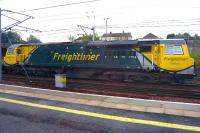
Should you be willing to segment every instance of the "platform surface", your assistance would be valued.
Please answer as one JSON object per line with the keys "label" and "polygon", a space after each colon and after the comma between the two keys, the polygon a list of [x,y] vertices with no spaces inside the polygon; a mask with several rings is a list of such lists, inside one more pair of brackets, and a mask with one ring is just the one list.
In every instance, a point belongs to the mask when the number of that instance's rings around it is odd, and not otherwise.
{"label": "platform surface", "polygon": [[0,92],[9,94],[13,94],[22,96],[35,97],[44,99],[48,99],[65,102],[75,103],[94,106],[112,108],[117,109],[130,110],[137,111],[154,113],[167,114],[178,115],[183,116],[196,117],[200,118],[200,104],[190,103],[173,102],[167,101],[152,100],[133,98],[118,97],[110,96],[99,95],[89,94],[70,92],[45,89],[28,87],[16,86],[10,85],[0,84]]}
{"label": "platform surface", "polygon": [[159,132],[166,133],[181,133],[196,132],[200,132],[200,118],[196,118],[179,116],[162,114],[133,111],[117,109],[113,109],[102,107],[98,107],[67,102],[64,102],[53,100],[23,96],[16,95],[12,94],[0,93],[0,133],[9,133],[14,132],[27,133],[53,133],[57,132],[62,133],[123,133],[133,133],[131,132],[144,133],[144,132],[153,133]]}

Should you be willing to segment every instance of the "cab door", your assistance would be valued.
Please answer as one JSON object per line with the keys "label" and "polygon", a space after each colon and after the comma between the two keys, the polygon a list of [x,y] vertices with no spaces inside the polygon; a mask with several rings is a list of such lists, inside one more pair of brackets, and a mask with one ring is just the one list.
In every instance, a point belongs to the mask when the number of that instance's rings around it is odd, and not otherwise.
{"label": "cab door", "polygon": [[137,57],[140,62],[142,68],[146,70],[148,70],[153,69],[154,59],[153,60],[154,56],[153,58],[152,46],[150,45],[143,45],[139,46],[139,54],[138,52]]}
{"label": "cab door", "polygon": [[21,53],[24,53],[20,51],[22,50],[21,49],[18,49],[16,50],[17,54],[17,60],[19,64],[23,62],[25,58],[25,55]]}
{"label": "cab door", "polygon": [[153,46],[152,53],[152,61],[154,65],[154,67],[159,67],[159,66],[161,62],[161,48],[159,44],[157,44]]}

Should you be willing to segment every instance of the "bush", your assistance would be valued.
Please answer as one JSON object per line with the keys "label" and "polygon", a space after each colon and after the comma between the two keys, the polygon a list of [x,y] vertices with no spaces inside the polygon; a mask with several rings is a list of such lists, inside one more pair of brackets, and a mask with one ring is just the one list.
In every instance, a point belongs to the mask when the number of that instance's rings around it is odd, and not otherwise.
{"label": "bush", "polygon": [[195,62],[195,66],[198,68],[200,68],[200,49],[196,48],[195,49],[193,48],[191,52],[191,57],[194,58]]}

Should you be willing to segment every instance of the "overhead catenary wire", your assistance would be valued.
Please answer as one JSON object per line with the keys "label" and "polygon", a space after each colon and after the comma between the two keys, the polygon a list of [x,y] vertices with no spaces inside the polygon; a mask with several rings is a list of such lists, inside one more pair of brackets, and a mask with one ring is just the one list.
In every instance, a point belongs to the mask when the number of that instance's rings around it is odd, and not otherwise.
{"label": "overhead catenary wire", "polygon": [[[41,8],[33,9],[22,11],[20,12],[32,11],[45,9],[57,7],[70,5],[71,4],[77,4],[78,2],[77,3],[73,3],[60,5],[45,7]],[[113,28],[132,28],[137,27],[135,28],[140,27],[148,27],[146,28],[151,27],[159,27],[163,26],[163,25],[156,25],[150,26],[146,25],[134,26],[127,25],[129,26],[119,27],[110,27]],[[192,24],[188,25],[164,25],[165,26],[167,27],[168,26],[191,26],[200,25],[198,24]],[[158,23],[161,21],[153,21],[151,22],[142,22],[145,23]],[[75,18],[59,18],[62,19],[75,19],[78,17],[73,17]],[[173,22],[177,21],[181,21],[179,20],[166,20],[166,22],[169,21],[175,21]],[[90,2],[92,1],[85,1],[83,2],[79,2],[79,5],[81,3]],[[196,18],[198,19],[190,19],[192,20],[196,20],[200,19],[200,18]],[[54,20],[58,20],[60,19],[56,19]]]}
{"label": "overhead catenary wire", "polygon": [[19,21],[10,25],[3,28],[1,28],[5,30],[5,31],[9,30],[14,27],[20,24],[21,23],[25,22],[27,20],[31,18],[27,18],[21,21]]}
{"label": "overhead catenary wire", "polygon": [[54,32],[61,31],[65,31],[78,30],[78,28],[70,28],[68,29],[53,29],[45,31],[43,31],[43,33],[46,32]]}
{"label": "overhead catenary wire", "polygon": [[40,36],[44,36],[51,35],[63,34],[67,34],[69,32],[73,32],[82,31],[79,29],[73,29],[75,30],[70,30],[62,31],[64,30],[56,31],[53,33],[47,33],[49,32],[45,33],[36,33]]}
{"label": "overhead catenary wire", "polygon": [[18,25],[16,26],[22,28],[29,30],[35,31],[37,32],[41,32],[43,31],[31,28]]}
{"label": "overhead catenary wire", "polygon": [[[139,24],[137,23],[133,24],[132,22],[132,24],[128,24],[124,26],[118,25],[108,25],[108,28],[115,29],[127,29],[131,28],[129,29],[138,28],[157,28],[154,30],[157,30],[159,28],[167,28],[166,31],[168,28],[169,27],[182,27],[199,26],[200,24],[196,23],[199,21],[193,21],[196,20],[200,20],[200,18],[196,18],[194,19],[179,19],[158,21],[151,21],[143,22]],[[67,19],[72,20],[77,18],[79,17],[69,17],[67,18],[54,18],[56,19],[52,18],[51,20],[59,21],[60,20]],[[41,31],[46,32],[51,32],[49,33],[55,32],[55,34],[61,30],[59,29],[50,30],[48,29],[41,29]],[[95,28],[100,30],[104,28],[105,30],[105,26],[95,26]],[[36,22],[34,23],[40,22],[42,21],[35,20]],[[172,24],[168,22],[173,22],[177,24]],[[184,21],[190,21],[188,22],[182,22]],[[190,23],[188,24],[182,24],[184,23]],[[42,26],[41,26],[42,28],[44,27]],[[39,18],[40,19],[43,17]],[[62,20],[61,22],[63,22]],[[66,28],[68,28],[67,26]],[[41,34],[40,32],[39,34]]]}
{"label": "overhead catenary wire", "polygon": [[0,14],[3,16],[10,19],[14,20],[18,22],[20,22],[20,21],[16,19],[3,14]]}
{"label": "overhead catenary wire", "polygon": [[[87,1],[77,2],[64,4],[51,6],[39,8],[27,10],[25,10],[17,12],[12,11],[8,10],[4,10],[11,13],[9,14],[13,14],[15,13],[27,16],[31,17],[28,15],[23,14],[23,12],[27,12],[41,10],[53,8],[67,6],[74,5],[83,4],[95,2],[100,1],[102,0],[89,0],[91,1]],[[17,22],[7,27],[6,28],[5,26],[6,30],[10,29],[14,27],[20,23],[20,21]],[[17,26],[23,28],[37,31],[42,32],[39,30],[34,30],[36,29],[21,26]],[[16,19],[9,17],[5,15],[6,17],[12,19],[12,20],[16,20]],[[67,17],[66,19],[68,19]]]}
{"label": "overhead catenary wire", "polygon": [[[62,4],[58,5],[45,7],[33,9],[20,11],[18,12],[26,12],[38,10],[46,9],[50,8],[59,7],[71,5],[76,4],[88,3],[92,2],[99,1],[101,0],[94,0],[90,1],[86,1],[73,3]],[[151,22],[142,22],[145,23],[153,23],[158,21],[153,21]],[[168,21],[181,21],[179,20],[165,20]],[[200,18],[196,18],[199,19],[200,19]],[[132,7],[131,6],[131,8],[132,8]],[[121,8],[120,7],[120,9],[121,9]],[[56,14],[56,16],[57,16],[57,15]],[[184,19],[183,18],[183,20],[184,20]]]}
{"label": "overhead catenary wire", "polygon": [[21,32],[19,31],[23,32],[21,31],[25,32],[28,32],[28,30],[18,29],[13,29],[12,27],[12,31],[14,31],[19,32],[17,31]]}
{"label": "overhead catenary wire", "polygon": [[[17,14],[22,15],[27,17],[34,18],[34,17],[26,14],[20,13],[22,12],[17,12],[9,10],[4,10],[2,11],[9,12],[11,14]],[[6,13],[6,15],[7,15],[7,14]]]}
{"label": "overhead catenary wire", "polygon": [[[157,21],[151,21],[141,22],[134,23],[135,26],[136,25],[148,24],[155,25],[155,24],[159,25],[171,22],[171,23],[175,22],[173,23],[182,23],[180,24],[187,23],[198,23],[200,22],[200,18],[195,18],[193,19],[179,19],[165,20],[159,21],[161,20]],[[52,18],[51,17],[47,19],[41,20],[43,18],[36,18],[34,21],[30,22],[29,23],[29,24],[41,22],[44,23],[47,21],[53,21],[68,20],[72,20],[76,19],[85,18],[82,16],[78,17],[80,16],[73,17],[73,16],[71,17],[58,17],[60,18],[56,17]],[[130,22],[126,25],[132,25],[133,23],[130,23]],[[97,15],[98,18],[102,18],[101,17]],[[135,20],[133,21],[135,22]]]}
{"label": "overhead catenary wire", "polygon": [[[77,28],[70,28],[66,29],[54,29],[43,31],[42,30],[42,34],[40,33],[37,34],[44,35],[52,35],[60,33],[64,33],[71,32],[82,31],[77,29]],[[122,27],[118,26],[114,25],[116,26],[108,25],[108,27],[112,29],[117,29],[115,28],[120,29],[135,28],[146,28],[144,27],[148,28],[150,28],[153,26],[145,26],[131,27]],[[95,29],[103,30],[104,28],[104,26],[103,25],[99,25],[95,27],[97,28]],[[161,26],[154,26],[154,28],[159,28],[163,26]],[[182,27],[185,26],[187,26],[185,25],[178,25]],[[174,27],[172,25],[168,25],[168,26],[172,27],[170,26]],[[191,30],[189,31],[193,31],[195,30]],[[188,26],[190,26],[190,25],[186,25]],[[181,30],[184,31],[186,30]],[[177,24],[176,26],[178,26]],[[166,26],[167,28],[167,25]],[[63,32],[64,31],[66,32]]]}
{"label": "overhead catenary wire", "polygon": [[22,20],[19,20],[9,16],[2,14],[1,15],[12,20],[16,21],[16,22],[1,29],[4,29],[4,31],[10,30],[14,27],[19,27],[27,30],[22,30],[18,29],[18,31],[21,30],[19,31],[24,31],[31,30],[37,32],[41,32],[43,31],[39,30],[27,27],[18,25],[30,19],[31,19],[35,18],[29,15],[23,14],[21,13],[8,10],[3,10],[5,11],[15,13],[21,15],[26,16],[26,18]]}
{"label": "overhead catenary wire", "polygon": [[[33,19],[33,16],[32,16],[25,14],[13,11],[9,10],[2,10],[4,11],[13,13],[21,15],[27,17],[22,20],[19,20],[12,17],[8,16],[4,14],[2,14],[0,15],[13,20],[16,21],[16,22],[7,26],[1,29],[5,30],[3,31],[11,30],[13,27],[18,26],[20,26],[18,25],[30,19]],[[24,27],[22,26],[21,26],[22,28]],[[27,26],[26,28],[28,29]],[[30,27],[29,29],[31,29]]]}
{"label": "overhead catenary wire", "polygon": [[91,3],[99,1],[102,1],[100,0],[91,0],[87,1],[77,2],[71,3],[63,4],[51,6],[44,7],[32,9],[19,11],[17,11],[21,13],[25,12],[29,12],[41,10],[53,8],[62,7],[66,6],[75,5],[84,4]]}

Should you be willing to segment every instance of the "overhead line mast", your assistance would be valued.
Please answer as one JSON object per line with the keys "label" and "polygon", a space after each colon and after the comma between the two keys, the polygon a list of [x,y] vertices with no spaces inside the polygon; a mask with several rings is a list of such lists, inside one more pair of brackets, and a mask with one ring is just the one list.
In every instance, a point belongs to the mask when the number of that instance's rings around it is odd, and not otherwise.
{"label": "overhead line mast", "polygon": [[[29,19],[33,18],[32,16],[21,13],[8,10],[3,10],[0,8],[0,82],[2,82],[2,63],[3,65],[2,56],[2,44],[1,40],[2,34],[3,29],[5,30],[3,31],[11,30],[12,28],[17,26],[18,27],[19,27],[31,30],[40,31],[38,30],[37,30],[30,28],[22,26],[20,26],[18,25],[28,20]],[[2,24],[1,20],[2,22],[1,17],[3,16],[16,21],[16,22],[10,25],[3,28],[2,29],[1,25],[2,27],[1,22]],[[18,20],[14,18],[8,16],[4,14],[2,14],[2,11],[13,13],[25,16],[27,17],[23,20]]]}
{"label": "overhead line mast", "polygon": [[1,16],[2,12],[1,14],[2,11],[0,7],[0,82],[2,82],[2,48],[1,37],[2,33],[1,26]]}
{"label": "overhead line mast", "polygon": [[84,31],[86,35],[88,35],[84,29],[84,28],[89,29],[93,31],[93,41],[95,41],[95,27],[90,28],[90,27],[83,26],[79,25],[76,25],[79,27]]}

